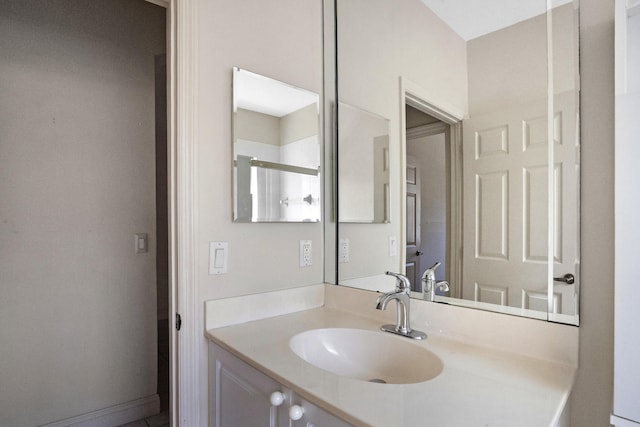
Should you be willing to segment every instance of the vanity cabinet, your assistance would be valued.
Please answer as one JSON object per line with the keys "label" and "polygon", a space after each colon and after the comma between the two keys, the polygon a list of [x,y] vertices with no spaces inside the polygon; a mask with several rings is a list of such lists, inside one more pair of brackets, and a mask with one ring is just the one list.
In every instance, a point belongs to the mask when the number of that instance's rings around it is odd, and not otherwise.
{"label": "vanity cabinet", "polygon": [[351,425],[302,398],[273,379],[254,368],[214,343],[209,342],[209,427],[347,427]]}

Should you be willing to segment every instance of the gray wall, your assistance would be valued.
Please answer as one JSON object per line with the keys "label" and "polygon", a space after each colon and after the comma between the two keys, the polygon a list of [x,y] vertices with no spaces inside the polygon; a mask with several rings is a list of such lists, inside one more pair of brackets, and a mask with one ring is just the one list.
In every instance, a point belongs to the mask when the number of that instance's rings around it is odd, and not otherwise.
{"label": "gray wall", "polygon": [[[156,394],[156,320],[154,120],[154,55],[165,51],[165,9],[140,1],[57,0],[49,1],[0,0],[0,12],[0,248],[0,346],[0,426],[35,426]],[[134,233],[150,233],[150,249],[148,254],[134,255]]]}

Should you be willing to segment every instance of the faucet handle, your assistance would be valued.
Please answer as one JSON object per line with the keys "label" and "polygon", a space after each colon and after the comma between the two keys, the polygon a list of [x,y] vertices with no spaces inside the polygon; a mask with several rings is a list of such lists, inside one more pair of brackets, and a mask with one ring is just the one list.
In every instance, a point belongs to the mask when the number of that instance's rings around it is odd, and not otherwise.
{"label": "faucet handle", "polygon": [[404,275],[403,274],[386,271],[385,274],[388,275],[395,277],[397,279],[396,286],[396,290],[399,291],[409,292],[410,288],[410,282],[408,278]]}
{"label": "faucet handle", "polygon": [[449,292],[450,290],[449,282],[447,281],[440,281],[435,284],[436,289],[437,289],[444,292]]}

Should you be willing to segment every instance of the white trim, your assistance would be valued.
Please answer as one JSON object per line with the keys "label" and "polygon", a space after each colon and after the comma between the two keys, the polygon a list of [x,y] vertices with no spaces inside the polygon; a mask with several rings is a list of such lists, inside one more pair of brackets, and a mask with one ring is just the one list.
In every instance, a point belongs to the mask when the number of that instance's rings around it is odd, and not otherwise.
{"label": "white trim", "polygon": [[458,123],[450,125],[449,139],[450,149],[450,176],[449,180],[450,184],[449,190],[450,194],[449,204],[450,208],[450,216],[449,231],[450,243],[448,257],[450,276],[450,281],[454,282],[451,287],[451,296],[461,298],[462,294],[463,280],[462,282],[463,268],[462,262],[463,256],[463,188],[464,171],[462,162],[463,154],[462,120]]}
{"label": "white trim", "polygon": [[154,395],[115,405],[95,411],[80,415],[41,426],[42,427],[108,427],[117,426],[139,420],[160,413],[160,400],[158,394]]}
{"label": "white trim", "polygon": [[465,112],[443,100],[437,100],[432,96],[423,88],[407,79],[400,76],[400,86],[402,97],[402,111],[405,103],[426,113],[446,123],[451,125],[461,121],[465,118]]}
{"label": "white trim", "polygon": [[406,131],[406,139],[415,139],[435,135],[446,132],[450,126],[442,122],[437,122],[418,126],[411,128]]}
{"label": "white trim", "polygon": [[177,273],[177,221],[176,156],[176,56],[176,39],[177,35],[176,22],[176,0],[171,0],[166,16],[167,22],[167,129],[168,142],[167,153],[168,220],[169,225],[168,242],[168,262],[169,310],[168,314],[169,324],[169,412],[172,426],[180,426],[178,421],[180,411],[178,398],[179,384],[178,368],[179,352],[177,332],[175,328],[175,314],[178,310],[177,301],[178,278]]}
{"label": "white trim", "polygon": [[556,233],[555,220],[555,169],[554,119],[554,92],[553,51],[553,14],[549,12],[552,8],[552,0],[547,0],[547,11],[546,15],[547,31],[547,147],[548,153],[547,160],[548,170],[547,177],[548,183],[547,187],[548,195],[547,225],[548,223],[547,239],[547,314],[554,313],[554,285],[553,277],[555,262],[554,255],[555,257],[554,237]]}
{"label": "white trim", "polygon": [[172,306],[173,313],[179,312],[183,321],[181,331],[177,332],[172,328],[172,344],[177,346],[177,360],[172,365],[172,379],[176,381],[171,396],[178,401],[173,403],[172,426],[203,426],[205,421],[200,419],[200,404],[202,400],[199,391],[200,380],[202,331],[201,314],[202,307],[198,304],[197,287],[197,246],[198,164],[197,160],[198,98],[198,68],[197,57],[198,21],[197,0],[171,0],[171,9],[173,36],[171,42],[174,47],[172,51],[172,109],[173,117],[172,142],[173,158],[171,166],[172,188],[172,261],[174,265],[172,290],[175,296]]}

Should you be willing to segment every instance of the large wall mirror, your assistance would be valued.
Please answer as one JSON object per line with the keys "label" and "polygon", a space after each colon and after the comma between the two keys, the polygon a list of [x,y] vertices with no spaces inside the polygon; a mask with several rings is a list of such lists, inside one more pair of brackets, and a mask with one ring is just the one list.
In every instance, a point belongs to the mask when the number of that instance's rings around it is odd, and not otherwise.
{"label": "large wall mirror", "polygon": [[321,218],[320,144],[319,137],[319,94],[239,68],[233,68],[233,121],[234,221],[239,222],[319,222]]}
{"label": "large wall mirror", "polygon": [[[395,281],[384,274],[387,270],[405,273],[411,280],[413,297],[425,298],[422,278],[426,270],[438,263],[436,279],[450,284],[436,293],[435,301],[578,325],[580,276],[579,191],[580,180],[578,24],[579,7],[576,1],[498,0],[490,2],[425,0],[336,0],[338,131],[338,284],[380,291],[392,290]],[[370,214],[348,217],[340,206],[356,208],[354,195],[374,194],[378,191],[381,208],[366,210]],[[361,151],[362,139],[367,139],[367,152]],[[364,185],[359,194],[353,183]],[[347,179],[348,192],[340,180]]]}

